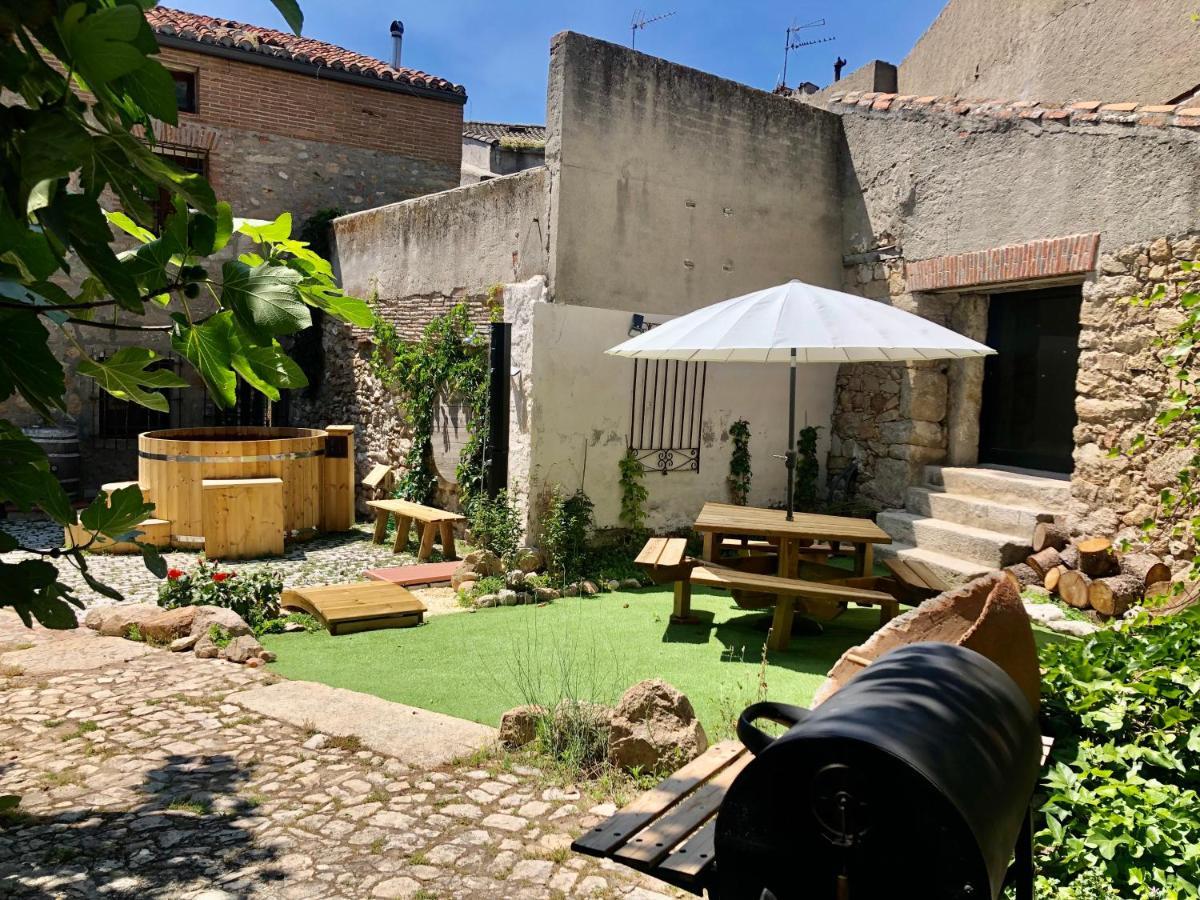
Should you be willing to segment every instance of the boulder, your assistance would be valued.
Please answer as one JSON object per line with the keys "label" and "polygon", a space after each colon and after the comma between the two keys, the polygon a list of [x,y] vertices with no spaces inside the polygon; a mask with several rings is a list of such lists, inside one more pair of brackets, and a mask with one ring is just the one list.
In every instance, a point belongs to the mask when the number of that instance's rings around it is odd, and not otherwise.
{"label": "boulder", "polygon": [[220,656],[230,662],[243,663],[252,658],[260,658],[265,650],[253,635],[242,635],[234,637],[226,647],[221,651]]}
{"label": "boulder", "polygon": [[495,576],[503,573],[503,566],[498,556],[490,551],[486,550],[476,550],[464,556],[462,564],[478,572],[483,576]]}
{"label": "boulder", "polygon": [[558,599],[561,596],[559,590],[549,587],[539,586],[534,589],[534,595],[537,600],[541,602],[546,602]]}
{"label": "boulder", "polygon": [[519,569],[515,569],[506,573],[505,578],[507,587],[514,589],[519,589],[526,584],[526,574]]}
{"label": "boulder", "polygon": [[640,589],[642,585],[639,579],[635,578],[628,578],[621,581],[621,585],[622,589],[629,590]]}
{"label": "boulder", "polygon": [[607,589],[612,592],[616,592],[620,590],[622,585],[620,581],[615,579],[607,581],[606,585]]}
{"label": "boulder", "polygon": [[538,721],[547,713],[544,707],[533,705],[522,705],[509,710],[502,715],[499,728],[499,740],[502,745],[511,749],[521,748],[536,738]]}
{"label": "boulder", "polygon": [[173,652],[185,652],[193,649],[199,640],[199,635],[189,634],[171,641],[167,648]]}
{"label": "boulder", "polygon": [[472,579],[461,581],[457,586],[457,590],[461,593],[466,595],[470,595],[477,585],[477,581]]}
{"label": "boulder", "polygon": [[516,564],[523,573],[530,574],[538,572],[545,568],[546,561],[545,554],[540,549],[532,547],[524,547],[517,552]]}
{"label": "boulder", "polygon": [[194,653],[197,658],[206,659],[214,659],[219,656],[220,650],[209,635],[204,634],[199,636],[194,646]]}
{"label": "boulder", "polygon": [[127,637],[131,626],[136,625],[140,631],[145,622],[161,614],[163,610],[155,604],[140,603],[95,607],[89,610],[82,620],[85,626],[105,636],[116,637]]}
{"label": "boulder", "polygon": [[507,606],[513,606],[518,605],[522,602],[520,596],[516,591],[504,589],[498,592],[497,597],[498,605]]}
{"label": "boulder", "polygon": [[594,581],[586,580],[581,582],[579,586],[581,594],[585,596],[593,596],[599,593],[599,587]]}
{"label": "boulder", "polygon": [[214,624],[221,627],[232,636],[251,635],[252,631],[245,621],[235,612],[227,608],[207,605],[195,607],[196,613],[192,625],[192,634],[207,635]]}
{"label": "boulder", "polygon": [[476,598],[473,602],[473,606],[478,609],[481,608],[491,608],[498,605],[498,596],[494,593],[489,593]]}
{"label": "boulder", "polygon": [[193,623],[198,611],[198,607],[186,606],[173,609],[160,610],[159,614],[144,621],[140,626],[142,636],[148,643],[168,644],[186,636],[191,636],[193,629]]}
{"label": "boulder", "polygon": [[689,700],[678,689],[658,678],[637,683],[624,693],[612,714],[609,747],[609,762],[628,771],[637,768],[646,773],[679,767],[704,752],[708,745],[707,737]]}

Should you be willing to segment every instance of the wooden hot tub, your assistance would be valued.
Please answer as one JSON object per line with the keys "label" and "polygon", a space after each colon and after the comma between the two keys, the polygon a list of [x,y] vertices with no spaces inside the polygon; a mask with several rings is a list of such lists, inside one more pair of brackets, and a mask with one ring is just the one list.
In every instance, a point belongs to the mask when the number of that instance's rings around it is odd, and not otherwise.
{"label": "wooden hot tub", "polygon": [[171,543],[174,547],[199,549],[205,544],[202,520],[202,481],[206,479],[280,478],[283,483],[284,530],[287,540],[303,540],[315,535],[322,523],[323,465],[329,433],[321,429],[235,426],[173,429],[147,432],[139,435],[139,483],[156,506],[154,516],[171,521]]}

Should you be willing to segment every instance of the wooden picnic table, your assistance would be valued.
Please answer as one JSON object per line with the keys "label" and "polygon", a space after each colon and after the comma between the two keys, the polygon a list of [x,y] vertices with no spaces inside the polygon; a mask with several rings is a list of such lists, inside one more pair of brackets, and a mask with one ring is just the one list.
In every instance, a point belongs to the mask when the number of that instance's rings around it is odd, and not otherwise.
{"label": "wooden picnic table", "polygon": [[463,515],[403,500],[368,500],[368,505],[377,511],[373,539],[374,543],[384,543],[389,516],[395,516],[397,526],[392,552],[399,553],[406,546],[412,524],[416,522],[422,525],[422,529],[418,560],[424,562],[430,557],[435,540],[440,536],[444,558],[448,560],[456,559],[454,525],[465,520]]}
{"label": "wooden picnic table", "polygon": [[708,561],[719,562],[723,538],[730,537],[766,539],[779,544],[778,575],[793,578],[802,540],[823,541],[852,544],[855,549],[855,576],[866,577],[873,573],[875,544],[891,543],[891,537],[870,519],[799,513],[795,513],[792,521],[787,521],[785,511],[711,502],[706,502],[694,526],[704,537],[703,557]]}

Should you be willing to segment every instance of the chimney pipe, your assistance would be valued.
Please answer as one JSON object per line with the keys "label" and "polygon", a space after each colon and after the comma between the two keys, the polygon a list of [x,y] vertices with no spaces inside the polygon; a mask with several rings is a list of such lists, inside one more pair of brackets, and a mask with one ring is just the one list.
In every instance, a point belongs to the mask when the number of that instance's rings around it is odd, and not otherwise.
{"label": "chimney pipe", "polygon": [[404,29],[403,23],[399,20],[395,20],[391,23],[390,32],[392,39],[392,57],[391,64],[393,68],[400,68],[402,64],[402,48]]}

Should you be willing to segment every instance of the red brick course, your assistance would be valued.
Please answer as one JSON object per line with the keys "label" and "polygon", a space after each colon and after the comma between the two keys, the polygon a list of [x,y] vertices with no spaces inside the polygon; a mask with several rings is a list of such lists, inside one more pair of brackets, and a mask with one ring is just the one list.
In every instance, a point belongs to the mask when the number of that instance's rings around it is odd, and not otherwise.
{"label": "red brick course", "polygon": [[937,291],[1050,278],[1089,272],[1095,268],[1100,238],[1099,232],[1039,240],[994,249],[906,262],[906,287],[911,291]]}

